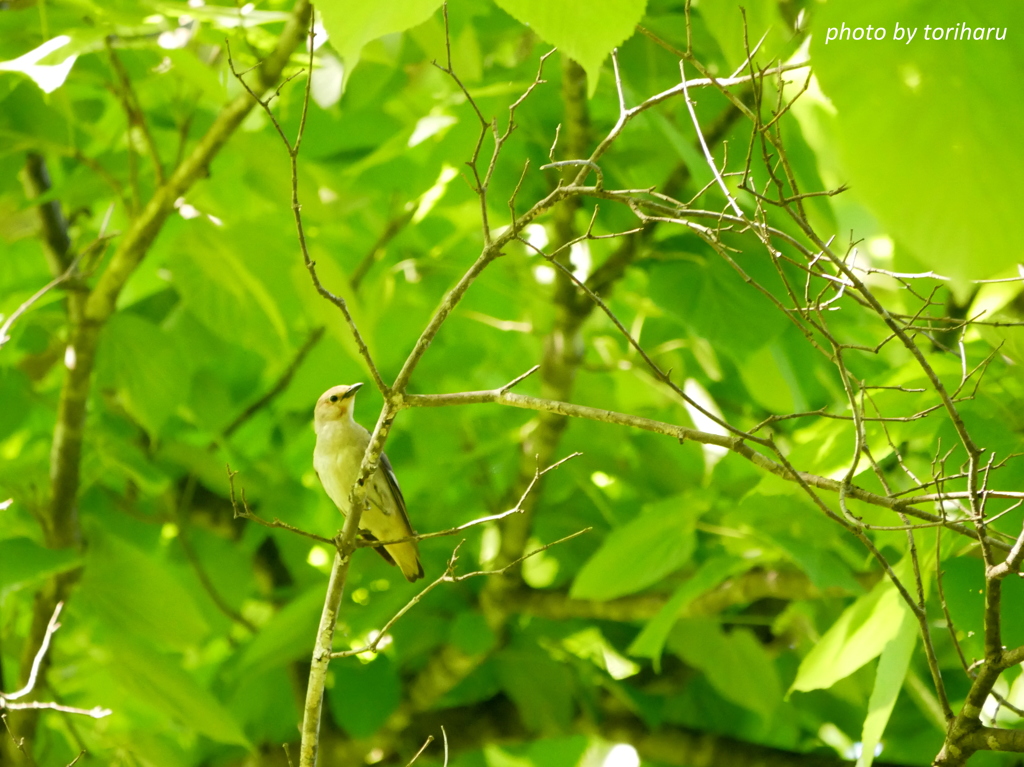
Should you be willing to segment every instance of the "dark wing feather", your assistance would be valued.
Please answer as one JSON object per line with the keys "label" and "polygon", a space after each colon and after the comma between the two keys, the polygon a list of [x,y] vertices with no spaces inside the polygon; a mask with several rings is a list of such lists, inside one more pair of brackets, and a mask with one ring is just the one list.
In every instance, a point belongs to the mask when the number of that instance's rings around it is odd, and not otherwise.
{"label": "dark wing feather", "polygon": [[386,454],[382,453],[380,457],[380,465],[383,470],[384,475],[395,499],[400,513],[403,520],[410,531],[415,534],[410,522],[405,501],[392,466]]}
{"label": "dark wing feather", "polygon": [[[393,566],[397,564],[394,559],[384,546],[375,546],[377,547],[372,547],[386,562]],[[367,541],[377,541],[378,539],[366,530],[360,530],[360,537]]]}

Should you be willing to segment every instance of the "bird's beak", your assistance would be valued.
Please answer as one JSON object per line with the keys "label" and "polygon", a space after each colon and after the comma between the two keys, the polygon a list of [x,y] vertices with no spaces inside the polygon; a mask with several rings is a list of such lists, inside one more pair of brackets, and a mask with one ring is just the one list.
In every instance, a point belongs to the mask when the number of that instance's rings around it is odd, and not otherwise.
{"label": "bird's beak", "polygon": [[348,399],[354,396],[363,385],[363,383],[359,382],[361,383],[356,383],[350,386],[341,399],[343,400]]}

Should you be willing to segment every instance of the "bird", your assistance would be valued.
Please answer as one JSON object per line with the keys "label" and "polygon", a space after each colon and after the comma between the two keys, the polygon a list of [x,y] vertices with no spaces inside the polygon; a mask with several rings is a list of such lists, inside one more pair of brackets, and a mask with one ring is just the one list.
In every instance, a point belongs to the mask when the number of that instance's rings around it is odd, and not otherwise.
{"label": "bird", "polygon": [[[370,440],[369,432],[354,420],[353,413],[356,394],[363,383],[331,387],[320,396],[314,410],[314,425],[316,440],[313,457],[313,464],[323,489],[345,517],[350,509],[350,493],[358,475],[362,459]],[[381,452],[379,463],[368,483],[366,498],[368,502],[360,519],[360,531],[365,539],[380,541],[396,540],[416,535],[409,520],[405,501],[389,459]],[[411,583],[424,576],[416,540],[373,548],[390,564],[398,566],[407,580]]]}

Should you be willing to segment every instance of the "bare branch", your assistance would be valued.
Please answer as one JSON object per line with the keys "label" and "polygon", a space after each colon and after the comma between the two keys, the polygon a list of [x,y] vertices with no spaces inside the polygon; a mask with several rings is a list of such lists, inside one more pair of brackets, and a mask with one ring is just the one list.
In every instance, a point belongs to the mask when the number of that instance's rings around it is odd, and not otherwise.
{"label": "bare branch", "polygon": [[572,459],[583,454],[579,452],[575,452],[541,470],[536,471],[533,478],[523,493],[516,506],[503,512],[478,518],[458,526],[446,530],[383,541],[375,540],[360,540],[357,546],[377,548],[410,541],[417,541],[434,538],[454,535],[481,524],[499,521],[515,514],[521,514],[523,510],[523,505],[542,477]]}
{"label": "bare branch", "polygon": [[376,654],[380,643],[388,636],[388,632],[394,624],[425,597],[430,592],[443,583],[454,583],[479,576],[500,575],[531,557],[592,530],[588,527],[533,550],[500,568],[489,570],[475,571],[460,575],[455,574],[459,548],[465,543],[465,539],[455,547],[444,573],[423,589],[395,614],[374,637],[370,643],[363,647],[346,651],[332,652],[330,658],[339,658],[371,652]]}
{"label": "bare branch", "polygon": [[321,326],[311,331],[309,335],[292,360],[275,383],[266,393],[240,413],[223,431],[223,436],[227,438],[250,418],[271,402],[286,389],[305,359],[323,336],[325,328]]}
{"label": "bare branch", "polygon": [[20,690],[10,693],[0,694],[0,699],[9,706],[9,701],[16,700],[32,692],[35,687],[42,662],[47,653],[53,635],[60,626],[58,619],[63,606],[63,602],[58,602],[47,626],[40,646],[35,655],[28,678],[27,684]]}
{"label": "bare branch", "polygon": [[406,767],[411,767],[418,759],[427,748],[433,741],[434,737],[431,735],[427,737],[427,738],[423,745],[419,750],[408,763]]}
{"label": "bare branch", "polygon": [[228,464],[227,468],[229,484],[229,492],[230,500],[233,510],[234,518],[240,518],[250,520],[265,527],[283,529],[293,533],[319,542],[332,547],[337,546],[337,540],[306,531],[283,522],[275,518],[272,522],[263,519],[251,511],[245,497],[244,488],[240,494],[240,502],[236,497],[234,482],[234,477],[239,473],[232,470]]}
{"label": "bare branch", "polygon": [[264,99],[254,90],[235,67],[229,43],[227,47],[229,66],[234,76],[252,99],[267,115],[285,147],[289,157],[291,169],[291,207],[296,228],[297,236],[304,263],[317,292],[340,310],[378,390],[384,395],[389,391],[378,370],[366,343],[355,322],[344,298],[330,291],[321,284],[316,269],[316,265],[309,253],[299,200],[298,158],[306,123],[310,93],[314,49],[313,40],[313,18],[311,14],[308,20],[309,58],[304,96],[300,122],[294,142],[290,141],[270,107],[270,103],[276,93]]}

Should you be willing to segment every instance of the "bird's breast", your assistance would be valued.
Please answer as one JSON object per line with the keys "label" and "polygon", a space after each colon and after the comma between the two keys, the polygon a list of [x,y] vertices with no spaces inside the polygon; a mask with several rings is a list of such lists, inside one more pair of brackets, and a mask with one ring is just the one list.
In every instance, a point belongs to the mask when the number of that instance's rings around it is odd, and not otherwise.
{"label": "bird's breast", "polygon": [[365,446],[360,447],[341,439],[332,439],[330,434],[321,433],[318,437],[313,460],[314,467],[327,494],[343,513],[347,513],[350,507],[349,495],[358,473]]}

